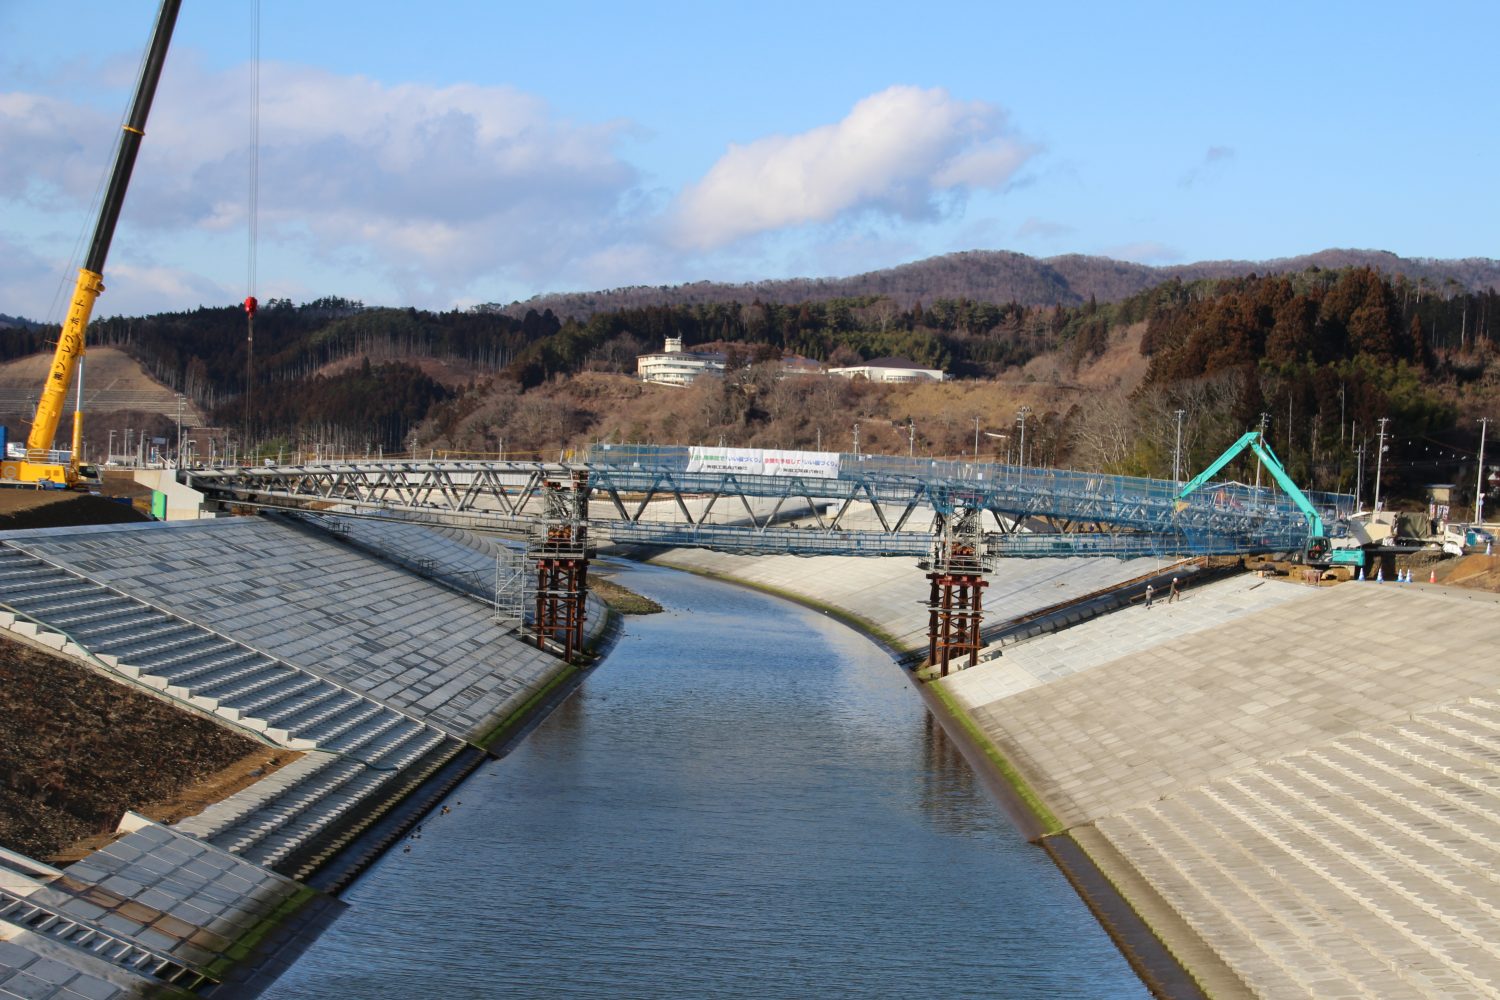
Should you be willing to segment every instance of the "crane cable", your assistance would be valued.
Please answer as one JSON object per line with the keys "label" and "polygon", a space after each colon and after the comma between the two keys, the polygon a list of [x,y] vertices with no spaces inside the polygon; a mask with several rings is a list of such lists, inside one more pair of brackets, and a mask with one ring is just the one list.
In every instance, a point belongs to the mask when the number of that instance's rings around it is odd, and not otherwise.
{"label": "crane cable", "polygon": [[247,323],[245,396],[242,433],[243,446],[247,455],[250,451],[250,440],[254,378],[254,320],[258,304],[255,294],[258,247],[258,190],[259,156],[260,77],[261,63],[260,53],[261,33],[259,0],[252,0],[252,92],[250,122],[248,197],[247,218],[248,240],[246,297],[244,301]]}

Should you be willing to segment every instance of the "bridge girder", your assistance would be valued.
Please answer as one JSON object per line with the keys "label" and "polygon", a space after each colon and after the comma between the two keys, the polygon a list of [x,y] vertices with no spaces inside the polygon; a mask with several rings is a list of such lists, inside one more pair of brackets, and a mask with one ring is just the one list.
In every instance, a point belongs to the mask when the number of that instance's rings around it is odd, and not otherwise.
{"label": "bridge girder", "polygon": [[[837,479],[688,472],[684,462],[651,466],[591,463],[392,461],[281,467],[249,467],[186,471],[188,484],[224,502],[271,506],[345,505],[367,511],[388,510],[486,531],[521,535],[532,520],[545,516],[541,499],[548,481],[566,481],[586,469],[589,492],[607,500],[617,519],[593,517],[597,535],[645,544],[695,545],[736,551],[919,555],[917,541],[930,535],[908,529],[918,510],[931,509],[935,519],[971,510],[990,512],[999,530],[987,545],[993,556],[1058,554],[1141,555],[1233,553],[1297,549],[1307,527],[1301,512],[1232,484],[1202,489],[1186,502],[1175,500],[1173,483],[1069,472],[931,463],[928,479],[867,456],[854,463],[854,471]],[[747,522],[736,526],[708,522],[720,499],[738,498]],[[775,523],[791,502],[806,503],[815,528],[789,529]],[[868,504],[881,530],[848,531],[842,523],[856,504]],[[654,502],[669,499],[681,522],[648,519]],[[757,511],[751,500],[773,500],[768,510]],[[1021,529],[1048,524],[1055,534]],[[706,501],[695,518],[690,504]]]}

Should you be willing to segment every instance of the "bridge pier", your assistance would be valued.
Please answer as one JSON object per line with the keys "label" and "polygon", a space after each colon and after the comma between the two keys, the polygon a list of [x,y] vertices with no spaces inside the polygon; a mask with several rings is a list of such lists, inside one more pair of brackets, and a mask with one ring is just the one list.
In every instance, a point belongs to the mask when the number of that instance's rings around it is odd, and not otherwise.
{"label": "bridge pier", "polygon": [[543,491],[545,515],[531,533],[528,555],[536,567],[536,605],[533,625],[538,648],[560,648],[566,661],[573,662],[582,652],[586,617],[587,575],[590,555],[587,540],[588,473],[575,471],[568,489],[555,482],[546,482]]}
{"label": "bridge pier", "polygon": [[979,510],[966,510],[941,518],[927,577],[929,584],[929,641],[928,666],[944,677],[948,676],[950,663],[967,657],[967,666],[974,666],[983,643],[980,635],[983,590],[987,585],[982,555],[983,536]]}

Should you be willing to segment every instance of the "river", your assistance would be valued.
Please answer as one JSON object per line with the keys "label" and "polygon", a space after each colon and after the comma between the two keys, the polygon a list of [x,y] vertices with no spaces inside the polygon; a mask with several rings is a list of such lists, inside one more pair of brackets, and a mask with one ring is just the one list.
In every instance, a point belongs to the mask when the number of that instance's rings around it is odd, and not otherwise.
{"label": "river", "polygon": [[1043,851],[1022,841],[896,667],[878,647],[821,614],[746,590],[654,567],[628,567],[617,579],[665,604],[667,613],[630,619],[619,645],[578,691],[505,759],[485,764],[405,845],[392,851],[344,895],[351,907],[267,993],[272,998],[583,997],[852,997],[1145,998],[1148,994]]}

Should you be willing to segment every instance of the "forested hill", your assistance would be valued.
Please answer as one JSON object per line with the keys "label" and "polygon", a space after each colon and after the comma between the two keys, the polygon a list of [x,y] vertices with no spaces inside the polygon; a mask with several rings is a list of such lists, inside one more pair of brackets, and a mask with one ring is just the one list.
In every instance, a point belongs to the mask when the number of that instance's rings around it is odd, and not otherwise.
{"label": "forested hill", "polygon": [[[305,443],[391,452],[416,445],[476,453],[549,453],[597,439],[716,442],[783,447],[818,447],[819,432],[865,420],[867,435],[898,426],[918,436],[865,443],[956,455],[975,418],[1034,407],[1028,441],[1046,462],[1157,476],[1171,470],[1155,434],[1184,412],[1187,456],[1206,462],[1213,451],[1270,413],[1288,467],[1318,484],[1352,480],[1347,439],[1355,422],[1367,430],[1384,417],[1403,433],[1473,450],[1474,419],[1500,400],[1495,325],[1500,318],[1500,290],[1464,291],[1457,278],[1387,277],[1369,267],[1329,268],[1313,265],[1286,274],[1185,280],[1173,277],[1125,298],[1056,305],[984,302],[979,291],[900,305],[894,294],[823,298],[790,305],[755,301],[618,308],[581,319],[530,309],[520,318],[484,308],[440,313],[378,307],[332,298],[305,304],[269,299],[256,317],[254,365],[248,363],[246,315],[236,305],[136,318],[110,317],[91,324],[90,341],[124,351],[168,388],[271,455]],[[933,391],[950,394],[916,417],[899,394],[835,379],[781,380],[779,359],[789,353],[837,366],[897,355],[953,376]],[[638,355],[660,349],[667,337],[727,354],[732,376],[647,398],[634,378]],[[0,340],[0,360],[40,354],[56,339],[56,326],[10,328]],[[1079,397],[1067,387],[1096,364],[1116,367]],[[1457,470],[1412,464],[1411,475],[1454,476]],[[615,412],[639,395],[637,417]],[[115,430],[145,426],[123,417]],[[89,426],[106,435],[111,427],[96,419]],[[669,396],[687,409],[665,408]]]}
{"label": "forested hill", "polygon": [[496,304],[483,308],[519,318],[529,310],[585,320],[597,313],[654,306],[683,306],[757,302],[786,305],[834,298],[887,297],[904,308],[941,299],[966,299],[997,304],[1014,303],[1026,306],[1079,305],[1089,301],[1116,302],[1173,278],[1187,282],[1202,279],[1367,267],[1390,278],[1400,275],[1437,293],[1500,291],[1500,261],[1488,258],[1445,260],[1400,257],[1384,251],[1329,249],[1314,254],[1264,261],[1214,261],[1155,267],[1094,256],[1070,255],[1041,259],[1007,251],[972,251],[956,253],[844,278],[807,278],[739,284],[702,282],[673,286],[635,286],[602,291],[543,295],[506,306]]}

